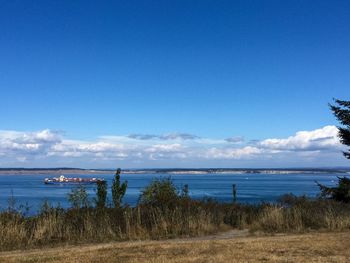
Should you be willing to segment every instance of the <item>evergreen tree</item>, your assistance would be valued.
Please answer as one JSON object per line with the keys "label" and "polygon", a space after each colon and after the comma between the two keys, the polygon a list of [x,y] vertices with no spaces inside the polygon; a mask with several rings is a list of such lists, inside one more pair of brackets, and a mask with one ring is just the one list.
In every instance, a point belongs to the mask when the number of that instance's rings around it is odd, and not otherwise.
{"label": "evergreen tree", "polygon": [[338,177],[338,185],[334,187],[328,187],[317,183],[320,188],[321,193],[321,197],[326,198],[332,199],[338,201],[344,202],[345,203],[349,203],[350,201],[350,179],[345,177]]}
{"label": "evergreen tree", "polygon": [[[330,105],[330,107],[333,112],[333,113],[343,127],[338,127],[339,132],[338,135],[340,139],[340,142],[345,145],[350,147],[350,101],[336,100],[335,101],[337,105]],[[350,148],[347,152],[343,152],[344,156],[348,159],[350,159]]]}
{"label": "evergreen tree", "polygon": [[[350,101],[345,101],[336,99],[335,101],[336,105],[329,105],[331,110],[342,126],[343,127],[338,127],[339,132],[338,133],[338,137],[340,138],[340,142],[345,145],[350,147]],[[350,201],[350,179],[346,177],[338,177],[338,185],[334,187],[328,187],[317,182],[316,182],[319,187],[321,192],[320,197],[327,198],[342,202],[349,203]],[[350,150],[343,152],[344,156],[348,159],[350,159]]]}
{"label": "evergreen tree", "polygon": [[126,181],[121,184],[120,180],[120,176],[121,170],[122,169],[118,168],[115,174],[112,185],[112,195],[113,203],[115,208],[120,208],[121,206],[122,200],[126,192],[128,182]]}

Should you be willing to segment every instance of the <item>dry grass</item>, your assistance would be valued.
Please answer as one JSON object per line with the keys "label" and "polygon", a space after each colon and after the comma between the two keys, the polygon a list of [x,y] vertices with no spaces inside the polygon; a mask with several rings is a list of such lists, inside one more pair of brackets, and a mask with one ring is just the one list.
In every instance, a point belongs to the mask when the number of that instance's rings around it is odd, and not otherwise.
{"label": "dry grass", "polygon": [[16,251],[0,253],[0,262],[58,262],[62,263],[67,262],[350,262],[350,245],[349,232],[342,232],[340,233],[313,233],[298,235],[286,235],[258,237],[247,237],[235,238],[227,240],[213,240],[195,241],[190,239],[186,241],[179,240],[161,241],[150,241],[130,242],[56,248],[41,250],[29,250],[21,252]]}
{"label": "dry grass", "polygon": [[250,205],[232,204],[224,204],[208,201],[185,200],[170,207],[144,206],[141,205],[133,208],[106,208],[101,210],[93,207],[81,209],[71,209],[65,210],[57,208],[50,208],[33,217],[27,217],[15,212],[0,212],[0,251],[20,249],[40,248],[52,246],[61,246],[67,244],[102,243],[115,241],[161,239],[201,236],[219,232],[226,229],[248,229],[252,231],[260,231],[268,233],[302,233],[316,230],[321,231],[348,231],[350,227],[350,205],[328,200],[310,200],[303,198],[296,198],[292,204],[285,205],[271,204]]}
{"label": "dry grass", "polygon": [[162,210],[156,207],[116,209],[108,209],[100,210],[93,208],[86,209],[54,210],[31,217],[25,217],[19,214],[6,212],[0,213],[0,251],[40,247],[69,244],[94,243],[113,241],[156,239],[165,239],[179,237],[207,235],[228,228],[228,226],[224,224],[222,219],[219,220],[216,213],[211,213],[209,209],[193,206],[195,211],[191,213],[181,207],[175,207],[171,209]]}

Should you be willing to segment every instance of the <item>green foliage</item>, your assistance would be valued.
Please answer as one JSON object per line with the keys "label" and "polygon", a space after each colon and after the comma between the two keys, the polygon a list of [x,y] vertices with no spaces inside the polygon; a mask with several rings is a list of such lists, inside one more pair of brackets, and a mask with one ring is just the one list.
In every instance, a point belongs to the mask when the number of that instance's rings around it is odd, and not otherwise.
{"label": "green foliage", "polygon": [[288,193],[290,194],[285,194],[281,196],[278,198],[278,202],[281,206],[286,207],[291,207],[297,205],[301,203],[305,203],[309,198],[305,195],[299,196],[294,195],[293,193]]}
{"label": "green foliage", "polygon": [[[338,105],[329,105],[333,113],[343,127],[338,127],[339,132],[338,133],[338,137],[340,138],[340,142],[346,146],[350,146],[350,101],[345,101],[336,99],[335,102]],[[316,182],[319,187],[321,192],[320,196],[323,198],[327,198],[342,202],[349,203],[350,201],[350,179],[345,177],[338,177],[338,185],[335,187],[328,187],[317,182]],[[350,160],[350,150],[343,153],[346,158]]]}
{"label": "green foliage", "polygon": [[[350,146],[350,101],[335,100],[335,101],[337,105],[330,105],[330,109],[334,112],[333,113],[343,127],[338,127],[339,131],[338,135],[341,143],[347,146]],[[344,156],[348,159],[350,159],[350,148],[348,152],[343,152]]]}
{"label": "green foliage", "polygon": [[76,188],[72,189],[70,193],[68,193],[68,201],[71,203],[72,207],[76,209],[89,207],[89,203],[87,191],[83,185],[80,185]]}
{"label": "green foliage", "polygon": [[140,196],[139,203],[142,204],[150,205],[162,208],[171,206],[175,204],[179,199],[179,197],[177,189],[172,181],[170,177],[167,178],[155,179],[142,191]]}
{"label": "green foliage", "polygon": [[181,197],[184,198],[188,199],[189,197],[189,188],[188,184],[184,184],[186,185],[183,185],[181,193]]}
{"label": "green foliage", "polygon": [[326,198],[327,198],[346,203],[350,203],[350,179],[346,177],[338,177],[338,185],[335,187],[328,187],[317,183],[320,188],[321,193],[321,197]]}
{"label": "green foliage", "polygon": [[120,179],[120,177],[121,169],[118,168],[116,172],[113,180],[112,185],[111,192],[112,190],[112,196],[113,204],[115,208],[120,208],[122,203],[122,200],[126,192],[128,182],[126,181],[121,184]]}
{"label": "green foliage", "polygon": [[97,209],[98,208],[104,208],[106,207],[107,195],[107,182],[105,181],[100,180],[98,181],[97,182],[97,188],[96,197],[95,201]]}

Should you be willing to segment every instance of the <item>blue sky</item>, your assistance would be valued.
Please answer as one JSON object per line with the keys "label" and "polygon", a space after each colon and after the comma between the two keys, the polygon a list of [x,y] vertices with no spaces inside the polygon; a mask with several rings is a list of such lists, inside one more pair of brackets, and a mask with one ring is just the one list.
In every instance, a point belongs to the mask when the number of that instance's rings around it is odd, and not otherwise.
{"label": "blue sky", "polygon": [[[106,1],[0,1],[0,89],[1,93],[0,114],[0,166],[45,166],[114,167],[115,163],[128,167],[200,167],[204,166],[251,167],[315,166],[324,165],[348,165],[340,153],[338,142],[328,143],[327,150],[315,147],[313,142],[302,150],[288,149],[273,153],[272,159],[266,159],[267,152],[254,153],[245,158],[234,158],[236,152],[247,147],[254,147],[260,151],[264,140],[275,139],[283,140],[297,135],[299,131],[314,131],[338,124],[326,106],[333,98],[350,99],[350,1]],[[176,154],[157,157],[149,155],[152,151],[160,153],[172,145]],[[130,139],[130,135],[151,135],[151,139]],[[89,145],[93,152],[85,153],[81,145]],[[93,148],[103,142],[112,153],[103,148]],[[319,140],[323,135],[317,134],[309,140]],[[238,142],[226,144],[228,138],[233,138]],[[300,152],[314,156],[309,158],[302,157]],[[70,149],[65,154],[61,143]],[[61,147],[60,154],[51,147]],[[195,138],[185,139],[184,133]],[[221,153],[213,155],[214,148]],[[40,134],[46,134],[44,141]]]}

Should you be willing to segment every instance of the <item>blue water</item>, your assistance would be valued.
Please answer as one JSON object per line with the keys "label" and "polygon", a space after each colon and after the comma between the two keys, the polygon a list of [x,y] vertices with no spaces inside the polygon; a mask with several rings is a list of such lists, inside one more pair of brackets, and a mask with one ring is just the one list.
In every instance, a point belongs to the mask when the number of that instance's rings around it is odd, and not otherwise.
{"label": "blue water", "polygon": [[[213,198],[221,202],[228,202],[232,201],[232,184],[236,184],[237,188],[237,201],[245,203],[257,203],[262,201],[271,202],[275,201],[282,195],[288,193],[292,193],[296,195],[306,195],[314,198],[319,192],[319,187],[315,184],[315,180],[323,184],[330,185],[334,185],[337,181],[337,175],[343,176],[344,174],[278,174],[252,174],[172,174],[171,177],[177,187],[181,188],[184,184],[188,184],[191,197],[199,199],[206,197]],[[16,201],[16,207],[28,203],[30,207],[30,213],[36,213],[44,200],[48,200],[51,204],[56,205],[59,203],[62,207],[69,207],[69,203],[67,200],[67,194],[76,186],[67,184],[57,185],[45,185],[43,182],[44,178],[53,176],[43,175],[0,175],[0,209],[6,209],[8,206],[8,200],[12,195]],[[128,186],[124,202],[132,206],[136,204],[141,190],[151,182],[153,178],[168,178],[169,174],[122,174],[122,180],[128,180]],[[73,175],[65,174],[66,177],[97,177],[106,179],[110,188],[113,176],[112,172],[111,174],[89,175]],[[90,198],[95,197],[95,185],[86,185]]]}

